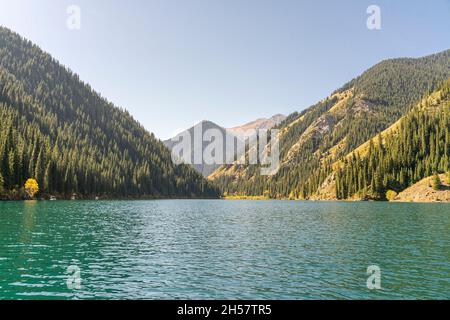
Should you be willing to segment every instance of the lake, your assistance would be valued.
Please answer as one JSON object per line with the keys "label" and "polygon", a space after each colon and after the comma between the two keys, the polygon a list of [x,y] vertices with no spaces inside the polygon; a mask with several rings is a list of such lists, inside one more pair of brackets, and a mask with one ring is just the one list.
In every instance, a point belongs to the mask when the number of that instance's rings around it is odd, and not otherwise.
{"label": "lake", "polygon": [[[160,200],[153,201],[56,201],[0,202],[0,299],[317,299],[411,299],[450,298],[450,204],[433,204],[354,202],[248,201],[202,200]],[[378,266],[380,271],[381,289],[368,290],[367,283],[369,266]]]}

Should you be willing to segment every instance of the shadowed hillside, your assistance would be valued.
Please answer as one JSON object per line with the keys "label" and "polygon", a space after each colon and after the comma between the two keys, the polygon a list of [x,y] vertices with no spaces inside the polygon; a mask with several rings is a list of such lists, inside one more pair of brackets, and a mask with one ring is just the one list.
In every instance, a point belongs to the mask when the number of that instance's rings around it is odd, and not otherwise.
{"label": "shadowed hillside", "polygon": [[77,76],[35,45],[4,28],[0,28],[0,191],[8,197],[16,198],[22,196],[22,187],[26,179],[32,177],[38,180],[41,194],[54,194],[66,196],[76,193],[84,197],[90,197],[96,195],[108,197],[217,197],[218,191],[190,167],[185,165],[174,166],[170,152],[162,143],[149,133],[123,109],[118,108],[94,91]]}

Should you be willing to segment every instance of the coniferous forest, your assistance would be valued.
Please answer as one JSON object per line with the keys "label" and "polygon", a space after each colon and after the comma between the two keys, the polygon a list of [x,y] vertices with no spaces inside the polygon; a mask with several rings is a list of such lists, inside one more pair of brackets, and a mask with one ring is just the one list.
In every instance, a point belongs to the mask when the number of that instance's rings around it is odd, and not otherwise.
{"label": "coniferous forest", "polygon": [[[314,199],[321,190],[336,182],[335,164],[366,142],[393,124],[410,111],[423,98],[439,88],[442,82],[450,77],[450,50],[420,58],[406,58],[386,60],[374,66],[321,101],[300,113],[294,113],[278,126],[280,145],[281,162],[279,172],[273,176],[260,176],[258,166],[228,165],[220,167],[210,178],[219,185],[223,193],[228,195],[265,196],[271,198]],[[339,171],[338,177],[338,195],[335,190],[326,197],[344,199],[356,193],[362,194],[376,182],[375,192],[371,196],[377,199],[383,199],[386,189],[400,190],[424,175],[448,170],[448,162],[444,157],[448,156],[448,146],[446,150],[445,138],[448,133],[449,118],[443,116],[446,112],[444,102],[440,118],[434,118],[430,115],[417,115],[416,124],[404,124],[403,142],[394,140],[390,144],[403,143],[410,149],[398,151],[396,163],[387,165],[388,172],[378,170],[376,175],[369,172],[357,182],[355,177],[346,178],[351,174]],[[424,149],[410,148],[417,138],[414,132],[420,127],[422,137],[430,145]],[[387,159],[372,159],[370,165],[379,168],[386,165],[381,163]],[[348,170],[353,167],[353,163],[348,166]],[[375,151],[370,157],[375,157]]]}
{"label": "coniferous forest", "polygon": [[337,170],[336,179],[336,198],[345,199],[355,196],[362,198],[385,199],[389,198],[389,193],[394,194],[403,190],[424,178],[437,173],[445,173],[450,171],[450,79],[444,83],[438,91],[426,97],[398,123],[391,133],[385,137],[379,134],[375,143],[372,138],[369,143],[367,154],[361,156],[358,152],[352,153],[349,159],[345,158],[341,167]]}
{"label": "coniferous forest", "polygon": [[161,142],[148,132],[124,110],[116,107],[80,80],[78,76],[64,67],[49,55],[33,44],[5,28],[0,28],[0,194],[4,198],[24,198],[23,185],[28,178],[34,178],[39,182],[40,195],[56,195],[67,198],[75,193],[79,198],[105,197],[218,197],[218,189],[187,165],[173,165],[169,151]]}

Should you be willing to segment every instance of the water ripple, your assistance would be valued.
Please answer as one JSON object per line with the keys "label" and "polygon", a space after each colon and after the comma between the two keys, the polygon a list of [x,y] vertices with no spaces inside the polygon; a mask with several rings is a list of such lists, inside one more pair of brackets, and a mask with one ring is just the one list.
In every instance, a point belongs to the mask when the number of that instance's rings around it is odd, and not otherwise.
{"label": "water ripple", "polygon": [[[449,298],[450,278],[450,206],[443,204],[337,203],[272,201],[173,201],[22,202],[0,202],[0,299],[280,299],[412,299]],[[367,269],[371,265],[378,265],[382,272],[382,289],[374,291],[366,289]],[[81,289],[68,289],[68,266],[79,266],[81,278]]]}

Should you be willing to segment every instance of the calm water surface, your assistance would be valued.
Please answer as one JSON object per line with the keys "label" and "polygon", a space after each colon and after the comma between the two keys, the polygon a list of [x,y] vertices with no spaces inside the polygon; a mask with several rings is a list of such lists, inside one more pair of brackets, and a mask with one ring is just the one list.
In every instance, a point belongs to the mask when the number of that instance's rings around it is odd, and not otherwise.
{"label": "calm water surface", "polygon": [[[450,298],[450,204],[337,203],[274,201],[196,201],[171,200],[167,201],[27,202],[0,202],[0,299],[294,299],[404,299]],[[367,290],[367,267],[376,264],[381,268],[381,290]],[[75,266],[80,269],[81,289],[67,289],[68,266]]]}

